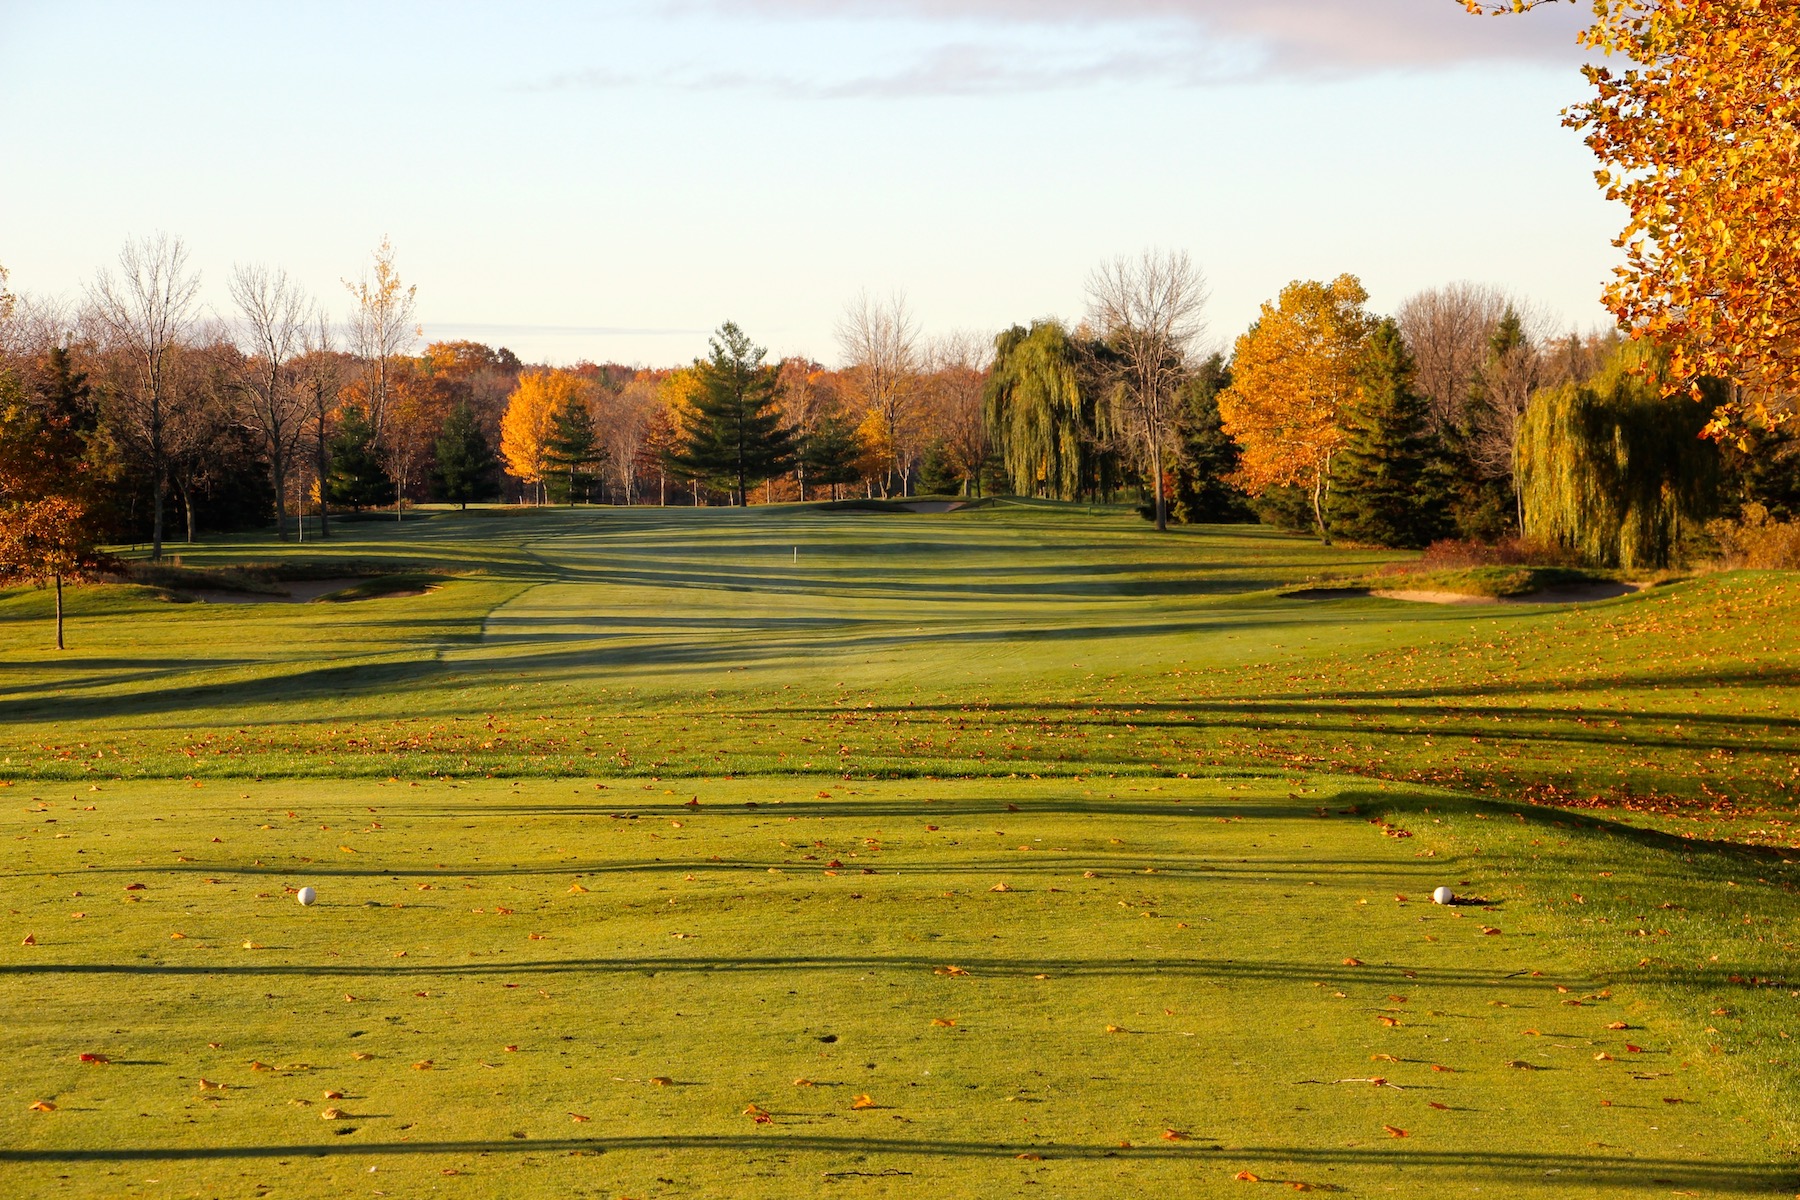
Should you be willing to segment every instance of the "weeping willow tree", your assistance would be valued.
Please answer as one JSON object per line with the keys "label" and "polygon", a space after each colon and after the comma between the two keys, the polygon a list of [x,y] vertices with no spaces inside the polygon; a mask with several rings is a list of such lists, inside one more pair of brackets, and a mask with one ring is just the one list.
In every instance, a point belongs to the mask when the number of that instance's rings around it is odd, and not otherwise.
{"label": "weeping willow tree", "polygon": [[1684,533],[1694,529],[1713,512],[1720,473],[1718,444],[1702,436],[1715,406],[1696,402],[1685,393],[1666,397],[1657,379],[1662,365],[1653,352],[1628,342],[1600,374],[1583,386],[1570,383],[1538,392],[1523,416],[1515,458],[1527,537],[1571,549],[1590,565],[1631,569],[1667,566]]}
{"label": "weeping willow tree", "polygon": [[984,418],[1016,492],[1058,499],[1074,499],[1083,487],[1089,437],[1103,431],[1105,409],[1093,400],[1094,389],[1083,385],[1081,352],[1071,335],[1058,321],[1034,321],[1029,330],[1017,325],[997,336],[995,362],[984,394]]}

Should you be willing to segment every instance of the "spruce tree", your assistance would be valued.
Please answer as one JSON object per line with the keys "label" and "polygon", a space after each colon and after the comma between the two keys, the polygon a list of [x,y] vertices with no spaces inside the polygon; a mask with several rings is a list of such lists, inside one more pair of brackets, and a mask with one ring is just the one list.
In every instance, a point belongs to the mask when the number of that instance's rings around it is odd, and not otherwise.
{"label": "spruce tree", "polygon": [[805,464],[809,483],[833,487],[856,482],[860,477],[858,461],[862,453],[854,422],[844,417],[833,415],[819,421],[798,451]]}
{"label": "spruce tree", "polygon": [[342,409],[330,447],[331,466],[326,483],[326,496],[331,503],[358,510],[392,502],[395,493],[392,481],[381,462],[375,446],[375,432],[363,408],[355,403]]}
{"label": "spruce tree", "polygon": [[588,500],[593,480],[592,470],[600,461],[597,436],[591,411],[582,394],[572,394],[553,415],[549,435],[544,444],[547,489],[553,502],[572,504]]}
{"label": "spruce tree", "polygon": [[467,402],[458,404],[447,419],[434,444],[436,490],[443,499],[458,504],[466,510],[468,503],[496,499],[501,492],[497,475],[498,459]]}
{"label": "spruce tree", "polygon": [[1445,496],[1441,476],[1433,468],[1435,445],[1430,432],[1428,401],[1413,388],[1414,362],[1396,321],[1385,319],[1371,335],[1355,395],[1345,407],[1341,419],[1347,441],[1332,462],[1332,523],[1345,538],[1385,546],[1418,548],[1444,533]]}
{"label": "spruce tree", "polygon": [[[1214,353],[1194,370],[1182,392],[1183,407],[1176,424],[1177,441],[1170,506],[1171,518],[1182,523],[1228,523],[1254,520],[1247,496],[1227,480],[1239,465],[1241,453],[1237,443],[1224,431],[1217,396],[1231,385],[1231,371],[1222,354]],[[1153,517],[1153,511],[1145,511],[1146,517]]]}
{"label": "spruce tree", "polygon": [[731,489],[734,504],[745,505],[749,488],[785,471],[795,455],[791,431],[781,425],[776,368],[764,365],[765,349],[754,345],[735,323],[725,322],[711,340],[709,357],[695,363],[698,387],[692,402],[694,411],[684,442],[668,457],[672,465],[686,475]]}

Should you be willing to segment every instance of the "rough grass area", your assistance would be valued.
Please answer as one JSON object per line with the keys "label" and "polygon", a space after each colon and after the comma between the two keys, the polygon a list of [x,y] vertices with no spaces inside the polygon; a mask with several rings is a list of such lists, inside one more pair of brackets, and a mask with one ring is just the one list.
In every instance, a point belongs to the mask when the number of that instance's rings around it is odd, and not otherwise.
{"label": "rough grass area", "polygon": [[[25,588],[0,600],[0,1004],[0,1195],[888,1196],[1251,1195],[1275,1185],[1395,1196],[1791,1195],[1800,1190],[1793,1060],[1800,841],[1800,582],[1780,572],[1714,574],[1591,605],[1432,606],[1348,594],[1297,602],[1296,586],[1368,578],[1400,557],[1239,526],[1156,534],[1127,512],[999,504],[939,515],[776,508],[441,513],[347,525],[325,545],[227,539],[183,552],[185,567],[231,570],[272,562],[315,579],[457,578],[435,591],[337,604],[170,604],[171,591],[121,584],[70,591],[69,652],[50,650],[50,597]],[[1444,909],[1423,900],[1441,882],[1473,901]]]}

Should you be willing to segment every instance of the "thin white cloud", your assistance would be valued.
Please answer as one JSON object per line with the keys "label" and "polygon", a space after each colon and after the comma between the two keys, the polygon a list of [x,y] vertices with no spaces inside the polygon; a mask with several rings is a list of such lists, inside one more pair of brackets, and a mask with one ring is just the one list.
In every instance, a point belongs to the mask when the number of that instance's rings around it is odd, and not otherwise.
{"label": "thin white cloud", "polygon": [[1573,67],[1583,57],[1574,37],[1585,20],[1577,6],[1558,6],[1511,18],[1483,19],[1469,15],[1458,0],[683,0],[676,11],[734,25],[790,22],[843,41],[846,52],[827,61],[809,60],[803,67],[777,61],[763,70],[700,60],[561,73],[528,85],[529,90],[601,90],[652,85],[694,92],[750,92],[797,100],[922,98],[1035,93],[1107,86],[1197,87],[1252,80],[1334,79],[1378,73],[1507,63]]}

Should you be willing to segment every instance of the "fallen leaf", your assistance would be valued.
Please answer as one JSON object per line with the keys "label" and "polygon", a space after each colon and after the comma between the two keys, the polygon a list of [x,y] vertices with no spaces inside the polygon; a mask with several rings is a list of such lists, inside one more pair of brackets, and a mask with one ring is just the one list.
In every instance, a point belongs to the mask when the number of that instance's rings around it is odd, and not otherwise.
{"label": "fallen leaf", "polygon": [[1596,1053],[1593,1057],[1595,1061],[1614,1061],[1614,1057],[1603,1051]]}
{"label": "fallen leaf", "polygon": [[83,1063],[106,1064],[110,1063],[109,1057],[103,1054],[85,1052],[78,1055],[78,1060]]}
{"label": "fallen leaf", "polygon": [[809,1079],[803,1078],[798,1078],[793,1081],[793,1086],[798,1087],[812,1087],[816,1086],[814,1082]]}
{"label": "fallen leaf", "polygon": [[1359,966],[1364,965],[1363,960],[1353,957],[1347,957],[1342,960],[1342,965],[1347,966]]}
{"label": "fallen leaf", "polygon": [[324,1092],[324,1098],[328,1100],[343,1099],[344,1093],[339,1090],[331,1089]]}
{"label": "fallen leaf", "polygon": [[424,1060],[412,1064],[413,1069],[423,1071],[432,1070],[434,1065],[432,1060]]}
{"label": "fallen leaf", "polygon": [[1370,1055],[1371,1061],[1382,1061],[1396,1063],[1401,1062],[1398,1058],[1390,1054],[1381,1053]]}
{"label": "fallen leaf", "polygon": [[1043,1155],[1033,1152],[1025,1152],[1015,1155],[1016,1159],[1026,1161],[1043,1161]]}
{"label": "fallen leaf", "polygon": [[936,1027],[954,1027],[957,1023],[954,1019],[938,1018],[933,1018],[931,1024]]}
{"label": "fallen leaf", "polygon": [[854,1110],[868,1109],[877,1107],[876,1102],[866,1093],[857,1096],[852,1102],[850,1107]]}
{"label": "fallen leaf", "polygon": [[51,1102],[41,1100],[33,1103],[30,1107],[31,1111],[48,1113],[56,1110],[56,1105]]}
{"label": "fallen leaf", "polygon": [[1607,1024],[1605,1028],[1609,1030],[1618,1031],[1626,1030],[1631,1027],[1625,1021],[1615,1021]]}
{"label": "fallen leaf", "polygon": [[673,1082],[671,1078],[666,1076],[656,1076],[650,1078],[648,1082],[655,1086],[664,1087],[671,1086]]}
{"label": "fallen leaf", "polygon": [[1123,1028],[1119,1026],[1110,1024],[1105,1026],[1105,1032],[1110,1033],[1126,1032]]}
{"label": "fallen leaf", "polygon": [[34,934],[28,933],[21,942],[21,946],[36,946],[37,942]]}
{"label": "fallen leaf", "polygon": [[352,1058],[357,1061],[367,1061],[376,1057],[371,1053],[367,1052],[353,1051]]}
{"label": "fallen leaf", "polygon": [[965,969],[958,966],[951,965],[934,969],[934,974],[949,976],[966,976],[970,973]]}
{"label": "fallen leaf", "polygon": [[1429,1101],[1427,1106],[1440,1111],[1448,1111],[1450,1106],[1434,1101]]}
{"label": "fallen leaf", "polygon": [[1405,1138],[1410,1136],[1410,1132],[1404,1129],[1390,1125],[1384,1125],[1383,1128],[1390,1137],[1399,1138]]}
{"label": "fallen leaf", "polygon": [[213,1090],[225,1091],[227,1086],[223,1083],[211,1081],[203,1077],[198,1080],[198,1089],[202,1091]]}
{"label": "fallen leaf", "polygon": [[1240,1171],[1233,1176],[1234,1180],[1244,1182],[1261,1182],[1260,1177],[1252,1172],[1247,1171]]}
{"label": "fallen leaf", "polygon": [[743,1111],[744,1115],[756,1116],[767,1115],[767,1111],[763,1109],[755,1103],[749,1103]]}
{"label": "fallen leaf", "polygon": [[591,1117],[576,1113],[569,1113],[574,1123],[585,1123],[591,1121]]}
{"label": "fallen leaf", "polygon": [[1191,1136],[1188,1132],[1171,1129],[1165,1129],[1160,1136],[1162,1140],[1174,1142],[1191,1140]]}
{"label": "fallen leaf", "polygon": [[257,1060],[252,1060],[249,1065],[249,1069],[254,1072],[269,1072],[274,1070],[274,1068]]}
{"label": "fallen leaf", "polygon": [[576,894],[583,894],[588,893],[589,889],[577,883],[571,885],[568,892]]}
{"label": "fallen leaf", "polygon": [[344,1119],[346,1115],[341,1109],[334,1107],[328,1107],[320,1111],[319,1117],[323,1120],[332,1121],[336,1121]]}
{"label": "fallen leaf", "polygon": [[1396,1018],[1389,1016],[1381,1016],[1377,1019],[1385,1026],[1390,1027],[1397,1027],[1401,1022]]}
{"label": "fallen leaf", "polygon": [[1007,884],[1003,882],[994,885],[990,888],[990,892],[1011,892],[1013,889]]}
{"label": "fallen leaf", "polygon": [[1624,1048],[1628,1053],[1643,1053],[1643,1048],[1642,1047],[1627,1043]]}

